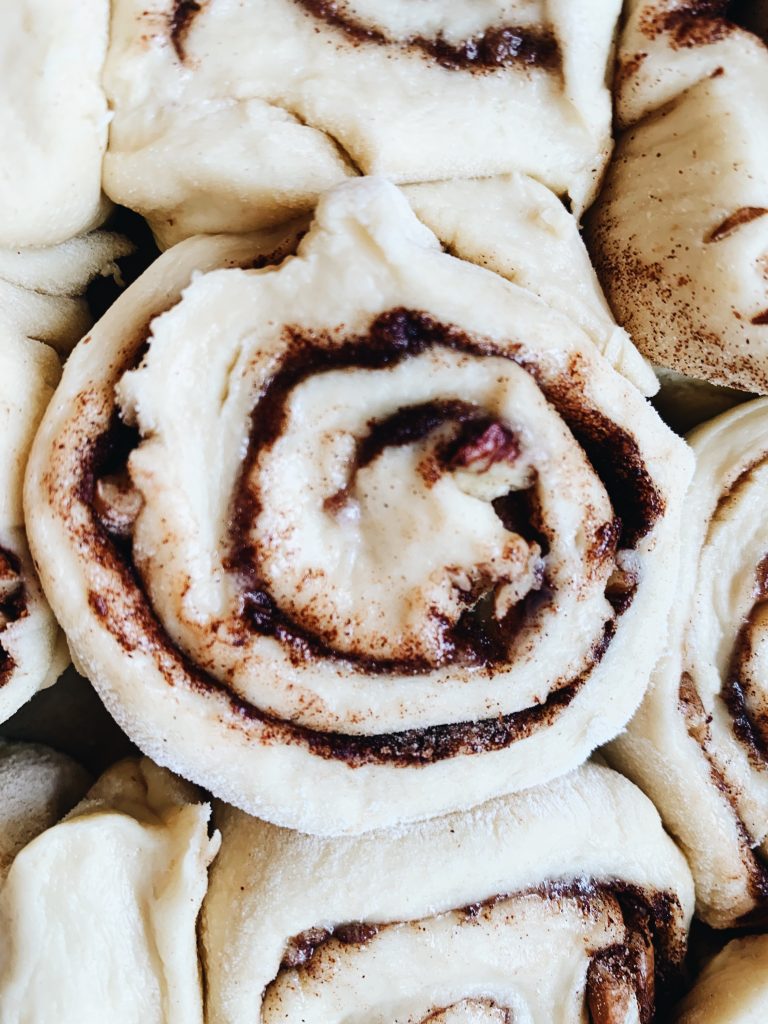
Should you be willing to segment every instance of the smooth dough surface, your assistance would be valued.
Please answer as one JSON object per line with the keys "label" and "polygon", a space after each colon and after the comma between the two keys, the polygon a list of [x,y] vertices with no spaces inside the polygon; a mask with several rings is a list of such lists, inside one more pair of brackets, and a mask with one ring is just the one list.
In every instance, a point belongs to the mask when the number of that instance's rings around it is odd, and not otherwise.
{"label": "smooth dough surface", "polygon": [[[77,658],[120,723],[144,751],[255,814],[311,831],[351,831],[440,813],[568,771],[622,726],[638,702],[660,644],[674,563],[680,501],[690,468],[688,452],[576,324],[529,289],[446,254],[393,186],[373,179],[352,181],[325,197],[294,258],[295,235],[191,240],[166,254],[116,304],[73,355],[37,443],[26,494],[37,560]],[[111,469],[80,486],[87,449],[108,428],[115,408],[137,434]],[[497,623],[518,607],[489,655],[462,615],[481,598]],[[109,537],[130,535],[137,576],[126,576]],[[493,501],[508,498],[528,524],[505,524]],[[150,349],[135,364],[150,323]],[[611,501],[628,523],[624,534]]]}
{"label": "smooth dough surface", "polygon": [[590,203],[610,151],[610,98],[605,84],[620,3],[616,0],[488,0],[447,4],[398,0],[382,5],[363,0],[329,4],[315,0],[267,0],[256,6],[228,0],[193,5],[170,0],[118,0],[113,6],[110,48],[103,82],[114,114],[104,169],[105,190],[114,200],[142,212],[164,246],[196,233],[254,230],[274,225],[311,209],[322,191],[354,174],[381,174],[399,183],[475,177],[522,170],[570,200],[577,215]]}
{"label": "smooth dough surface", "polygon": [[99,230],[75,237],[56,245],[34,248],[0,249],[0,330],[13,332],[32,340],[45,342],[64,355],[85,335],[93,320],[85,295],[88,285],[98,277],[120,278],[118,260],[133,252],[134,246],[127,238],[112,232]]}
{"label": "smooth dough surface", "polygon": [[768,783],[765,772],[768,674],[764,668],[768,625],[765,618],[767,545],[764,527],[764,510],[768,494],[768,400],[761,399],[740,405],[688,435],[698,464],[685,504],[679,572],[666,649],[654,671],[650,689],[628,729],[608,749],[611,762],[641,786],[656,803],[668,829],[680,843],[690,863],[697,884],[698,915],[714,927],[729,927],[765,910],[766,855],[768,851]]}
{"label": "smooth dough surface", "polygon": [[[222,849],[213,866],[202,927],[210,1024],[337,1021],[419,1022],[455,1008],[448,1020],[509,1020],[497,1011],[510,1009],[512,1018],[539,1024],[582,1022],[588,998],[595,1010],[600,968],[589,964],[602,948],[613,946],[619,964],[630,924],[617,897],[622,886],[643,901],[669,896],[669,930],[656,951],[660,959],[679,963],[692,910],[692,884],[684,859],[663,831],[654,808],[632,784],[604,767],[589,765],[554,783],[421,824],[349,838],[323,839],[279,829],[221,804],[214,814],[222,832]],[[623,977],[615,970],[602,1020],[638,1021],[634,989],[624,987],[632,969]]]}
{"label": "smooth dough surface", "polygon": [[47,246],[62,242],[96,226],[103,218],[105,207],[101,190],[102,160],[107,141],[108,111],[101,80],[109,32],[109,0],[79,0],[65,4],[56,0],[10,0],[3,5],[3,30],[0,34],[0,89],[4,98],[0,114],[0,247]]}
{"label": "smooth dough surface", "polygon": [[602,283],[616,317],[651,361],[692,377],[761,394],[768,393],[768,294],[766,287],[768,235],[768,47],[756,36],[724,19],[727,4],[682,6],[669,0],[633,3],[620,44],[617,95],[618,120],[623,129],[600,196],[588,218],[587,238]]}
{"label": "smooth dough surface", "polygon": [[674,1017],[674,1024],[761,1024],[765,1019],[768,1002],[768,935],[756,935],[733,940],[710,962],[697,980],[691,992],[682,1003]]}
{"label": "smooth dough surface", "polygon": [[64,816],[82,797],[89,785],[88,775],[75,761],[48,748],[32,744],[0,743],[0,886],[15,857],[25,845]]}
{"label": "smooth dough surface", "polygon": [[196,919],[207,885],[207,866],[217,850],[218,838],[208,839],[209,805],[198,803],[195,791],[146,759],[122,762],[110,769],[66,820],[42,833],[16,856],[0,894],[0,1020],[5,1024],[34,1024],[118,1021],[122,1024],[202,1024],[203,1016],[196,938]]}

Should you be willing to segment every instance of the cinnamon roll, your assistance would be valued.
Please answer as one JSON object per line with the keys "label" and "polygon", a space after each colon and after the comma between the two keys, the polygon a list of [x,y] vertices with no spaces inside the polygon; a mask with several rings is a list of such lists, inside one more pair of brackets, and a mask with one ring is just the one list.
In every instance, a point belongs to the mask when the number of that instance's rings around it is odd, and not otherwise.
{"label": "cinnamon roll", "polygon": [[87,773],[73,760],[46,747],[30,744],[0,742],[0,886],[3,881],[16,855],[34,838],[61,819],[82,797],[89,785]]}
{"label": "cinnamon roll", "polygon": [[25,462],[37,426],[60,376],[60,367],[56,355],[48,346],[4,330],[0,319],[0,423],[3,443],[0,458],[0,723],[8,718],[39,689],[54,682],[69,661],[66,645],[40,588],[26,539],[22,506],[22,485]]}
{"label": "cinnamon roll", "polygon": [[683,3],[672,0],[633,0],[621,42],[617,80],[617,118],[622,131],[602,192],[587,222],[589,243],[601,280],[618,321],[627,328],[640,350],[656,364],[715,383],[762,394],[768,392],[768,160],[768,50],[762,38],[726,19],[730,8],[749,8],[725,2]]}
{"label": "cinnamon roll", "polygon": [[546,184],[580,213],[592,198],[610,150],[610,102],[606,79],[620,0],[491,0],[487,3],[392,0],[385,5],[366,0],[267,0],[257,5],[220,0],[115,0],[104,82],[113,116],[104,167],[104,188],[114,200],[145,215],[164,246],[196,233],[251,230],[272,226],[313,208],[321,192],[352,174],[381,174],[402,183],[498,174],[519,170]]}
{"label": "cinnamon roll", "polygon": [[733,940],[709,963],[674,1016],[674,1024],[761,1024],[765,1019],[768,996],[768,935],[756,935],[746,938]]}
{"label": "cinnamon roll", "polygon": [[105,1020],[145,1024],[202,1024],[203,1016],[196,938],[196,919],[207,884],[207,867],[218,846],[218,837],[209,840],[207,829],[210,806],[199,803],[193,789],[146,760],[123,762],[107,772],[66,820],[42,833],[16,856],[0,894],[0,1019],[7,1024],[46,1024],[53,1019],[62,1024],[102,1024]]}
{"label": "cinnamon roll", "polygon": [[680,505],[690,472],[689,452],[577,326],[520,286],[446,254],[391,184],[359,178],[326,195],[294,257],[295,237],[192,239],[166,253],[112,308],[70,357],[60,389],[36,439],[25,491],[30,533],[46,589],[77,659],[118,721],[144,752],[238,806],[280,824],[323,833],[349,832],[442,813],[567,772],[622,727],[639,701],[660,648],[674,573]]}
{"label": "cinnamon roll", "polygon": [[726,927],[765,921],[768,904],[768,765],[765,651],[768,634],[766,612],[768,585],[764,510],[768,494],[768,400],[760,399],[737,407],[689,435],[698,464],[685,507],[680,566],[666,652],[656,668],[648,694],[626,732],[608,748],[611,761],[639,784],[656,803],[668,828],[681,845],[691,865],[697,888],[698,914],[713,927]]}
{"label": "cinnamon roll", "polygon": [[106,147],[109,116],[101,81],[109,30],[109,0],[78,0],[70,5],[53,0],[15,0],[3,5],[3,30],[0,36],[0,90],[4,98],[0,114],[0,247],[50,246],[96,227],[103,219],[105,206],[101,190],[102,159]]}
{"label": "cinnamon roll", "polygon": [[654,808],[633,785],[603,766],[589,765],[547,786],[495,800],[476,809],[388,832],[379,830],[356,838],[316,838],[277,828],[223,805],[214,811],[223,837],[203,907],[202,932],[209,1024],[374,1022],[529,1021],[596,1022],[649,1022],[668,997],[683,958],[693,902],[692,882],[683,858],[663,831]]}

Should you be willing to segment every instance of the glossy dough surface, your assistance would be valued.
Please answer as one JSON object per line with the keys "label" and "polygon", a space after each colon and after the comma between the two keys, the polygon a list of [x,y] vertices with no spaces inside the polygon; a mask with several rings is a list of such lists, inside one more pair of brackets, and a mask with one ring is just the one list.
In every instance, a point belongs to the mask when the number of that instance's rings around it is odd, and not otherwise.
{"label": "glossy dough surface", "polygon": [[[208,988],[208,1011],[212,1024],[299,1022],[463,1020],[582,1021],[588,1004],[595,1020],[628,1022],[647,1019],[643,1002],[653,984],[655,950],[658,992],[679,965],[692,908],[692,885],[685,861],[662,830],[654,807],[628,782],[606,768],[589,765],[547,786],[488,803],[474,810],[387,832],[373,832],[357,838],[320,839],[280,829],[221,805],[215,812],[223,837],[204,907],[202,932]],[[655,904],[659,919],[652,935],[644,931],[642,908]]]}
{"label": "glossy dough surface", "polygon": [[165,246],[195,233],[251,230],[274,225],[312,208],[321,192],[352,174],[382,174],[397,182],[415,182],[523,171],[570,199],[577,213],[589,203],[610,150],[610,99],[605,83],[619,0],[487,0],[483,3],[395,2],[300,0],[268,0],[257,5],[221,0],[205,5],[167,0],[119,0],[113,6],[111,38],[104,83],[114,116],[105,163],[104,188],[113,199],[144,214]]}
{"label": "glossy dough surface", "polygon": [[48,1024],[55,1006],[55,1019],[63,1024],[112,1020],[127,1024],[202,1024],[203,1016],[196,938],[196,917],[207,886],[207,867],[219,843],[207,837],[208,805],[195,803],[195,791],[146,760],[121,762],[108,771],[66,820],[46,831],[18,853],[0,893],[0,1019],[5,1024]]}

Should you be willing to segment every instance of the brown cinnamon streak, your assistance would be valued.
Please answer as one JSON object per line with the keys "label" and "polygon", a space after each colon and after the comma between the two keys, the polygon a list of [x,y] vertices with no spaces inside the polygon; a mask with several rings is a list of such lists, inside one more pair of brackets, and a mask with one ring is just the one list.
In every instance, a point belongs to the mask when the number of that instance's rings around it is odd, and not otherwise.
{"label": "brown cinnamon streak", "polygon": [[380,29],[365,23],[348,12],[345,4],[329,0],[295,0],[308,14],[343,34],[354,44],[369,44],[415,50],[448,70],[462,70],[478,73],[488,72],[511,66],[534,66],[552,70],[559,70],[562,60],[557,40],[550,29],[500,25],[487,28],[483,33],[457,43],[451,43],[441,35],[431,38],[416,36],[400,40],[391,38]]}
{"label": "brown cinnamon streak", "polygon": [[[594,644],[577,678],[557,680],[546,702],[511,714],[483,720],[370,736],[317,731],[274,718],[230,691],[226,684],[205,673],[174,645],[151,607],[131,560],[130,541],[112,536],[93,510],[95,483],[104,474],[118,471],[138,437],[115,416],[110,427],[91,442],[83,460],[77,495],[91,510],[91,528],[79,541],[88,543],[94,563],[110,567],[121,583],[113,590],[89,594],[91,609],[127,652],[140,649],[150,656],[170,685],[184,685],[226,700],[234,716],[231,723],[258,724],[261,743],[302,745],[321,758],[342,760],[351,767],[383,763],[406,767],[424,765],[456,756],[502,749],[550,724],[574,698],[604,654],[615,632],[615,619],[596,625]],[[317,372],[350,368],[390,366],[437,345],[479,357],[490,356],[512,360],[536,377],[536,365],[526,363],[513,343],[502,348],[476,340],[415,310],[395,309],[376,317],[365,335],[341,342],[337,336],[308,335],[288,329],[287,356],[259,398],[253,413],[250,443],[233,505],[229,568],[240,575],[247,616],[246,629],[278,638],[298,662],[314,658],[334,658],[348,671],[416,673],[433,669],[407,658],[391,662],[341,655],[285,615],[258,578],[258,565],[248,538],[261,499],[249,481],[258,453],[276,442],[284,427],[288,395],[299,383]],[[622,543],[649,531],[664,507],[633,440],[626,432],[555,383],[538,380],[546,396],[570,424],[584,447],[598,460],[613,505],[633,510],[622,514]],[[473,625],[461,621],[455,635],[456,656],[492,671],[505,661],[510,636],[484,637]],[[410,432],[434,426],[433,410],[422,410],[414,423],[400,423],[394,437],[404,443]],[[514,436],[495,438],[510,459],[515,457]],[[485,428],[473,411],[466,421],[482,433]],[[551,600],[545,582],[533,603]],[[545,527],[536,518],[530,527],[538,536]],[[138,338],[136,351],[140,354],[143,338]]]}
{"label": "brown cinnamon streak", "polygon": [[[12,591],[9,597],[0,603],[0,614],[9,623],[17,621],[26,615],[27,611],[26,591],[21,578],[21,562],[15,554],[0,545],[0,577],[5,576],[19,577],[20,582]],[[0,688],[9,681],[16,666],[15,660],[2,644],[2,632],[0,629]]]}
{"label": "brown cinnamon streak", "polygon": [[[570,881],[546,882],[538,886],[512,893],[500,894],[462,909],[468,919],[474,921],[500,903],[511,899],[535,896],[554,901],[576,900],[586,916],[592,913],[594,905],[608,899],[617,903],[629,935],[627,943],[618,943],[594,952],[588,969],[585,995],[593,1024],[615,1024],[626,1019],[626,1013],[619,1012],[627,997],[634,998],[638,1006],[641,1024],[650,1024],[656,1012],[669,1006],[678,994],[685,951],[684,942],[676,932],[682,913],[678,900],[672,893],[648,890],[619,881],[599,881],[578,879]],[[281,970],[309,967],[314,956],[324,945],[335,940],[344,944],[365,945],[381,932],[400,923],[395,920],[377,924],[363,923],[346,924],[333,929],[315,927],[289,938],[281,964]]]}

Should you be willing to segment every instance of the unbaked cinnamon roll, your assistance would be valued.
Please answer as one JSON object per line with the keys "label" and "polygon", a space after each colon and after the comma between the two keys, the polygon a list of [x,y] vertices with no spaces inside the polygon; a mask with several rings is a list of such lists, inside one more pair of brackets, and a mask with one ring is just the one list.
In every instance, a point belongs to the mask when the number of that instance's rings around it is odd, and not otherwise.
{"label": "unbaked cinnamon roll", "polygon": [[733,940],[707,965],[694,986],[673,1017],[674,1024],[761,1024],[765,1020],[768,1003],[768,935],[757,935],[746,938]]}
{"label": "unbaked cinnamon roll", "polygon": [[349,832],[434,815],[540,782],[571,769],[622,727],[639,701],[660,648],[674,572],[681,500],[690,473],[689,452],[576,325],[525,289],[446,253],[392,185],[360,178],[326,195],[294,256],[296,234],[190,240],[166,253],[114,306],[74,352],[36,442],[25,489],[29,528],[44,584],[77,659],[125,731],[150,755],[251,813],[309,832]]}
{"label": "unbaked cinnamon roll", "polygon": [[198,802],[193,789],[144,759],[119,763],[105,774],[67,819],[38,836],[17,854],[0,894],[0,1019],[5,1024],[46,1024],[54,1019],[62,1024],[103,1024],[106,1020],[146,1024],[202,1024],[203,1017],[195,922],[207,885],[207,867],[218,846],[218,838],[208,839],[209,806]]}
{"label": "unbaked cinnamon roll", "polygon": [[0,722],[8,718],[39,689],[54,682],[69,661],[66,644],[41,590],[27,543],[22,505],[22,482],[27,455],[41,417],[59,379],[60,365],[55,353],[46,345],[5,330],[0,318],[0,421],[2,440],[0,455]]}
{"label": "unbaked cinnamon roll", "polygon": [[392,0],[385,5],[367,0],[265,0],[258,5],[222,0],[115,0],[104,82],[113,116],[103,182],[112,199],[145,215],[164,246],[196,233],[252,230],[274,225],[313,207],[320,193],[352,174],[382,174],[397,182],[416,182],[523,171],[568,199],[578,214],[591,201],[610,150],[610,102],[606,79],[620,0],[491,0],[487,3]]}
{"label": "unbaked cinnamon roll", "polygon": [[676,585],[666,653],[656,668],[650,690],[625,734],[609,747],[611,760],[650,795],[691,863],[697,887],[698,914],[716,928],[768,920],[768,727],[766,653],[768,641],[768,563],[764,511],[768,495],[768,400],[759,399],[730,411],[689,435],[698,463],[685,508],[679,580]]}
{"label": "unbaked cinnamon roll", "polygon": [[0,114],[0,247],[50,246],[90,230],[103,220],[105,206],[101,190],[102,160],[107,141],[108,110],[101,79],[109,32],[109,0],[82,0],[65,4],[52,0],[14,0],[3,5],[3,28],[0,34],[0,90],[3,96]]}
{"label": "unbaked cinnamon roll", "polygon": [[10,743],[0,742],[0,886],[3,881],[15,857],[31,840],[61,819],[83,796],[89,784],[88,775],[75,761],[48,748],[34,744]]}
{"label": "unbaked cinnamon roll", "polygon": [[694,4],[668,0],[633,0],[620,45],[617,79],[617,118],[622,131],[602,192],[588,220],[588,238],[599,275],[617,319],[627,328],[641,351],[655,363],[693,377],[762,394],[768,392],[768,51],[762,38],[726,19],[732,7],[736,13],[760,6],[711,2]]}
{"label": "unbaked cinnamon roll", "polygon": [[654,808],[633,785],[607,768],[589,765],[551,785],[490,802],[474,810],[391,831],[376,831],[357,838],[319,839],[280,829],[221,805],[214,813],[223,835],[204,905],[202,928],[210,1024],[238,1024],[244,1020],[267,1024],[334,1024],[338,1021],[395,1022],[581,1022],[589,1017],[595,1024],[649,1022],[668,997],[683,958],[693,901],[692,882],[683,858],[663,831]]}

